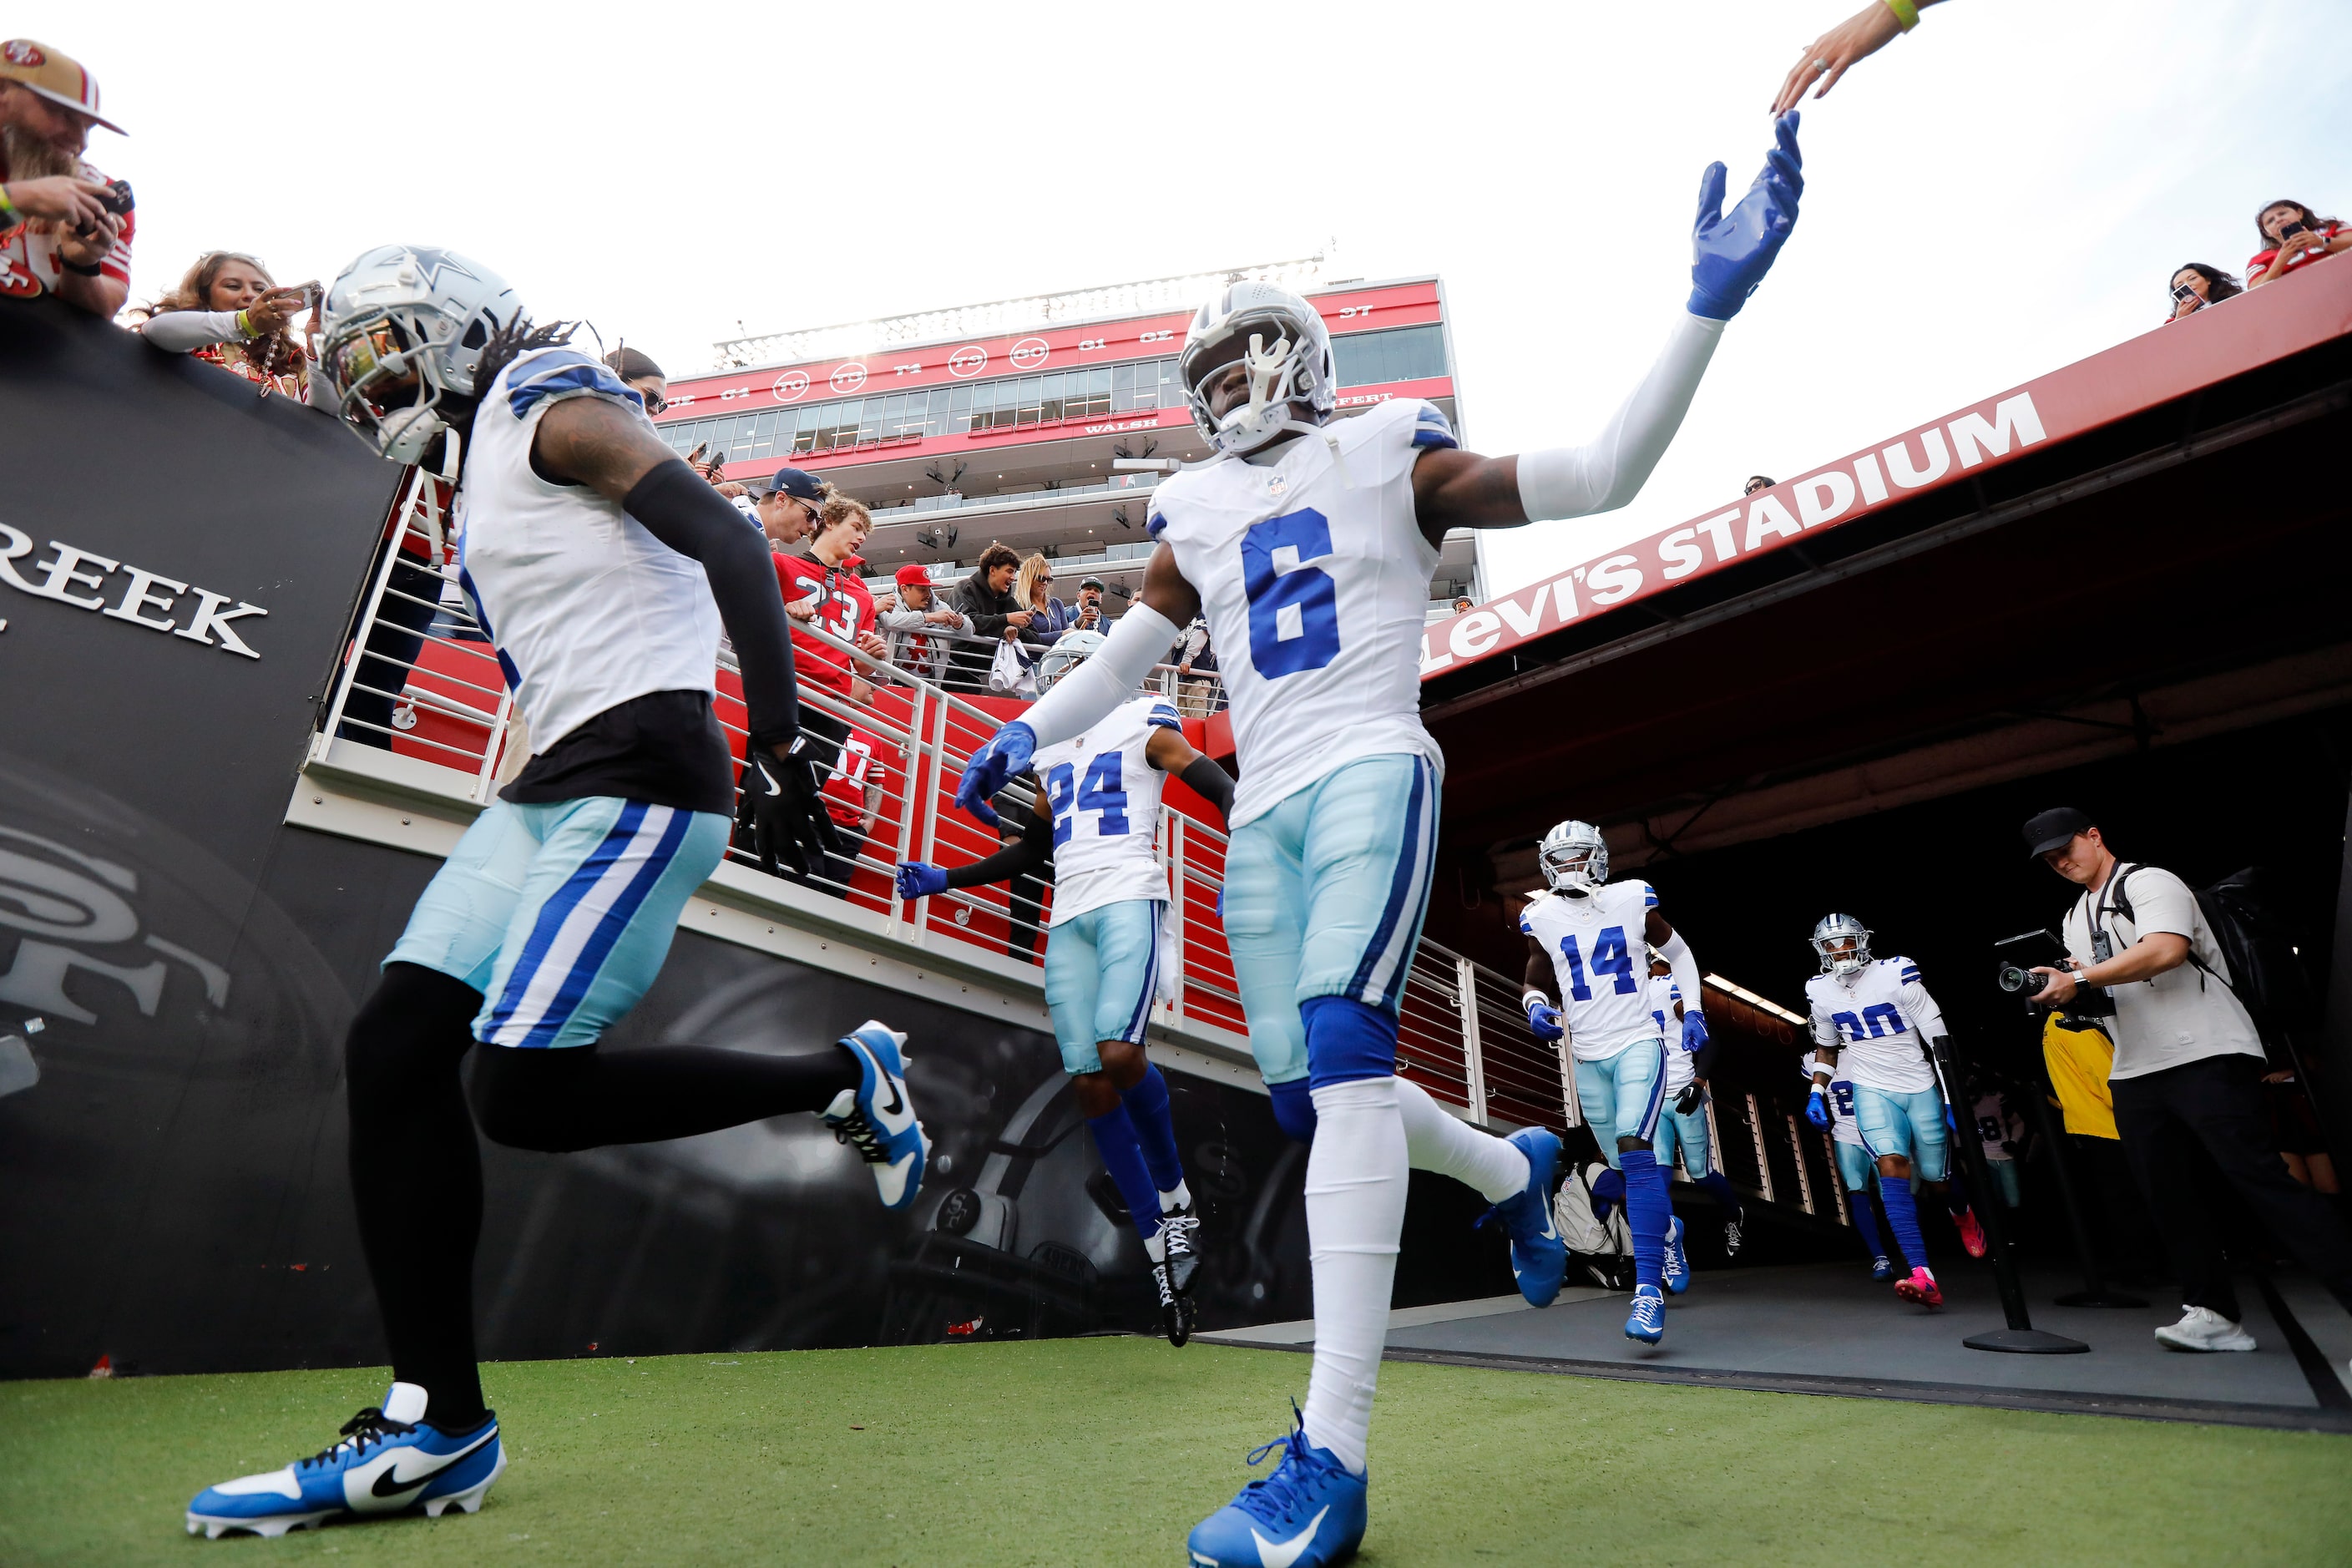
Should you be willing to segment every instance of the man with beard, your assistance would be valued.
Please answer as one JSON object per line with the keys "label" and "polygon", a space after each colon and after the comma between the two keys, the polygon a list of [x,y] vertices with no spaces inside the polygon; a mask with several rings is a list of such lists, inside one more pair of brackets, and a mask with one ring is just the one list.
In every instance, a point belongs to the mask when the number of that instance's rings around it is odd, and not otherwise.
{"label": "man with beard", "polygon": [[110,319],[123,307],[129,288],[133,214],[110,210],[107,177],[81,158],[92,123],[123,133],[100,114],[99,87],[87,70],[59,51],[27,38],[0,42],[0,298],[30,299],[48,292],[102,319]]}

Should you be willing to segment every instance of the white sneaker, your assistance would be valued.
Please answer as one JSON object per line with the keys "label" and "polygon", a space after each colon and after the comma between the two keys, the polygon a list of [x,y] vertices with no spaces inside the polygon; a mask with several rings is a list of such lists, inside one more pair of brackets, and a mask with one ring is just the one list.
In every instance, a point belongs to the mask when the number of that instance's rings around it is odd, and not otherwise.
{"label": "white sneaker", "polygon": [[2188,1352],[2251,1352],[2256,1349],[2256,1341],[2239,1325],[2207,1308],[2189,1306],[2178,1323],[2154,1330],[2156,1339],[2168,1349]]}

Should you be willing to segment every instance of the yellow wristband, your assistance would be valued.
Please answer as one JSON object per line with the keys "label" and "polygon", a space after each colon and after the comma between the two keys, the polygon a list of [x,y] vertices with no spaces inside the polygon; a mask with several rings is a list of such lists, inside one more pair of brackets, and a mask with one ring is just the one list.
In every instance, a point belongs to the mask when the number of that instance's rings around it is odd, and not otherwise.
{"label": "yellow wristband", "polygon": [[1894,15],[1901,30],[1907,33],[1917,26],[1920,18],[1916,0],[1883,0]]}
{"label": "yellow wristband", "polygon": [[22,216],[8,196],[5,185],[0,184],[0,227],[10,226],[24,220]]}
{"label": "yellow wristband", "polygon": [[258,335],[252,324],[249,316],[246,310],[240,309],[235,319],[235,323],[239,331],[249,341]]}

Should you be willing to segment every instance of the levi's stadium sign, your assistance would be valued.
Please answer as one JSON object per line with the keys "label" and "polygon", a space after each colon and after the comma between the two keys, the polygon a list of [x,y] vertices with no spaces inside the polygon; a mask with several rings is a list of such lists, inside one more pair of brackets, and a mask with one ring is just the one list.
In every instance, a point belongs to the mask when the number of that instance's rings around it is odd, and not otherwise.
{"label": "levi's stadium sign", "polygon": [[2084,360],[1675,528],[1666,529],[1424,629],[1420,666],[1423,678],[1455,671],[1517,648],[1580,619],[1721,570],[1735,562],[1788,548],[1814,530],[1845,525],[1910,496],[1937,489],[2010,462],[2048,442],[2066,440],[2352,331],[2352,263],[2317,268],[2143,334]]}

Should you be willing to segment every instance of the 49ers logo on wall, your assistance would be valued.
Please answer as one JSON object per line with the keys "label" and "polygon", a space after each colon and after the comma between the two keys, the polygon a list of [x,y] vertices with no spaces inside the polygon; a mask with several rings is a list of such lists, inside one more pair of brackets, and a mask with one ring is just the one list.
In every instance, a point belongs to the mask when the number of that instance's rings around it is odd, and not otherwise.
{"label": "49ers logo on wall", "polygon": [[34,42],[25,39],[12,39],[0,46],[0,52],[10,64],[29,68],[37,68],[47,63],[44,51]]}

